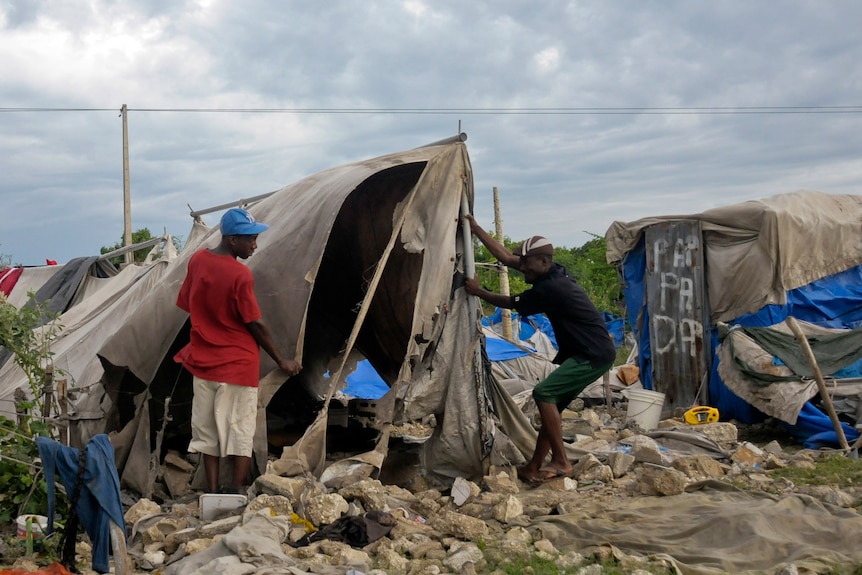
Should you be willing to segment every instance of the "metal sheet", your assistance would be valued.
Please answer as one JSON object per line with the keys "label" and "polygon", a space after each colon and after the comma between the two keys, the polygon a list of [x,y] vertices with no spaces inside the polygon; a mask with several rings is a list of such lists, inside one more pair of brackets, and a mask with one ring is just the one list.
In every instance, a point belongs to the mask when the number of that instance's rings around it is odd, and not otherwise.
{"label": "metal sheet", "polygon": [[696,404],[707,403],[706,386],[701,389],[701,383],[709,368],[709,359],[703,337],[708,334],[709,310],[705,286],[704,252],[700,222],[695,219],[655,224],[645,231],[647,268],[646,289],[652,358],[653,379],[655,390],[665,394],[664,412],[672,412],[676,408],[688,408]]}

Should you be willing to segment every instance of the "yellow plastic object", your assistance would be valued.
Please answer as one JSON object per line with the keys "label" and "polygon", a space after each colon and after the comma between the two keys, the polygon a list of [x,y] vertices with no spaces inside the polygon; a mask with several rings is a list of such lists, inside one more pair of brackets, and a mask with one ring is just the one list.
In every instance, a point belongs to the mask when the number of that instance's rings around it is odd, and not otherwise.
{"label": "yellow plastic object", "polygon": [[717,422],[719,418],[719,413],[716,408],[707,406],[698,406],[687,410],[684,414],[684,420],[688,423],[692,425]]}

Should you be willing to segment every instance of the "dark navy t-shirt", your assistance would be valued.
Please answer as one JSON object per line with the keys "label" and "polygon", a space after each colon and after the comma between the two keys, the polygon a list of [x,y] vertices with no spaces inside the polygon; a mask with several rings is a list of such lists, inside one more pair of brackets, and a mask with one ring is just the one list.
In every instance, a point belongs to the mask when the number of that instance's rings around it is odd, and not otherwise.
{"label": "dark navy t-shirt", "polygon": [[560,364],[570,357],[580,361],[588,361],[595,368],[612,363],[616,356],[616,350],[601,314],[578,283],[570,277],[565,267],[557,263],[553,263],[548,273],[537,280],[531,289],[512,297],[513,307],[523,316],[543,313],[547,315],[555,334],[559,350],[553,362]]}

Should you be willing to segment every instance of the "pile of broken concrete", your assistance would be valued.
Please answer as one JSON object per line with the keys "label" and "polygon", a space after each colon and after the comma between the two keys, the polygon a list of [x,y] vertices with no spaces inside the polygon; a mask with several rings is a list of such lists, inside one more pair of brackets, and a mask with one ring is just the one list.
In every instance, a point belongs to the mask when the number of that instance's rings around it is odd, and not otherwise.
{"label": "pile of broken concrete", "polygon": [[[811,467],[820,453],[806,450],[785,451],[775,440],[762,446],[739,440],[735,424],[722,422],[690,426],[677,419],[665,420],[649,434],[609,416],[602,408],[564,412],[564,435],[583,453],[571,476],[550,480],[535,488],[518,481],[514,467],[491,467],[480,482],[458,477],[448,489],[433,485],[419,473],[404,487],[367,478],[333,491],[312,477],[285,477],[269,474],[258,477],[250,490],[247,504],[212,520],[202,520],[197,497],[160,504],[141,498],[126,511],[130,559],[138,571],[157,571],[163,575],[261,573],[370,574],[390,574],[502,573],[503,566],[537,557],[553,561],[561,571],[601,573],[601,564],[611,562],[626,573],[678,572],[672,555],[623,552],[612,544],[558,548],[536,523],[549,516],[563,516],[598,502],[650,496],[680,495],[696,483],[717,480],[756,490],[786,491],[797,487],[774,481],[768,471],[785,466]],[[810,488],[810,494],[832,505],[851,510],[862,494],[858,486]]]}

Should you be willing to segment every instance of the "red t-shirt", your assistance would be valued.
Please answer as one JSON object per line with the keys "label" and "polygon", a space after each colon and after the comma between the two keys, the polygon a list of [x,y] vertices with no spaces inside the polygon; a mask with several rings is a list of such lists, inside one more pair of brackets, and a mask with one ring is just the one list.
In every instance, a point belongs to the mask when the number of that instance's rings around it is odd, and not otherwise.
{"label": "red t-shirt", "polygon": [[190,342],[175,355],[174,360],[182,364],[195,376],[209,380],[253,387],[258,387],[260,363],[260,352],[258,344],[246,325],[262,318],[254,293],[253,276],[248,268],[231,256],[214,254],[207,249],[202,249],[193,254],[189,261],[187,275],[179,291],[176,305],[190,314],[192,327]]}

